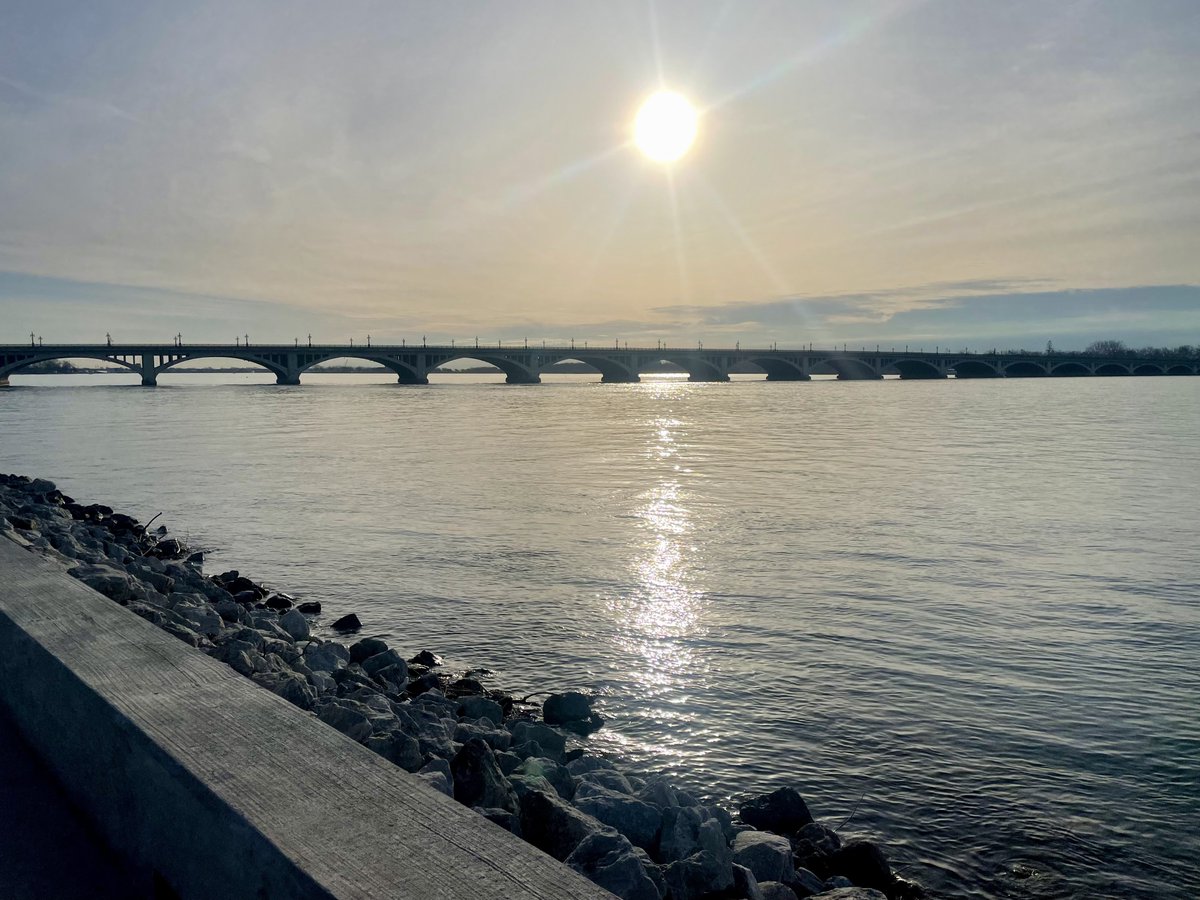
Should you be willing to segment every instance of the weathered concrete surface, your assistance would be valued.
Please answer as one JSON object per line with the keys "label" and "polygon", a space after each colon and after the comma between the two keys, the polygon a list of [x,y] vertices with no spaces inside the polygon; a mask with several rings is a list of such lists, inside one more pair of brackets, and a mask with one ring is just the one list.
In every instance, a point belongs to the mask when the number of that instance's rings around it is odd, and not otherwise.
{"label": "weathered concrete surface", "polygon": [[419,898],[433,900],[521,898],[612,899],[610,894],[330,728],[72,579],[56,564],[0,538],[0,702],[73,798],[111,843],[141,867],[159,874],[182,898]]}

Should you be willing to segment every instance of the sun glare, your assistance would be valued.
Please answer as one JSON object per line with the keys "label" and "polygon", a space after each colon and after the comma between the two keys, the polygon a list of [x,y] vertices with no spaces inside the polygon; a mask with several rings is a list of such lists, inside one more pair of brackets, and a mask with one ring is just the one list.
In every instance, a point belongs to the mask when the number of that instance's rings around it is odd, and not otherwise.
{"label": "sun glare", "polygon": [[660,91],[649,97],[643,104],[637,114],[634,125],[634,140],[639,149],[652,160],[667,163],[680,159],[692,145],[697,133],[697,113],[690,103],[680,94],[669,91]]}

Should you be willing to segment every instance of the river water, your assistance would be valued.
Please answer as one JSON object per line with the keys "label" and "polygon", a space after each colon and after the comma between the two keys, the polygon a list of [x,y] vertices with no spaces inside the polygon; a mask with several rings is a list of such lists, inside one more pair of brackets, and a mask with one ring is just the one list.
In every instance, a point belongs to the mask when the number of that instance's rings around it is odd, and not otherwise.
{"label": "river water", "polygon": [[353,611],[376,633],[413,652],[428,646],[455,664],[493,668],[496,683],[517,692],[575,688],[601,691],[608,725],[591,740],[645,769],[670,772],[698,794],[726,801],[786,783],[799,787],[820,819],[887,842],[898,868],[946,897],[1195,897],[1200,883],[1200,378],[1147,378],[849,382],[692,384],[668,375],[633,385],[599,385],[589,376],[556,376],[537,386],[502,386],[494,376],[444,375],[427,387],[399,386],[372,375],[309,375],[301,388],[278,387],[255,375],[168,375],[151,391],[122,376],[20,376],[0,397],[0,469],[50,478],[79,499],[100,501],[145,520],[159,511],[172,531],[211,549],[210,571],[229,567],[325,606],[327,618]]}

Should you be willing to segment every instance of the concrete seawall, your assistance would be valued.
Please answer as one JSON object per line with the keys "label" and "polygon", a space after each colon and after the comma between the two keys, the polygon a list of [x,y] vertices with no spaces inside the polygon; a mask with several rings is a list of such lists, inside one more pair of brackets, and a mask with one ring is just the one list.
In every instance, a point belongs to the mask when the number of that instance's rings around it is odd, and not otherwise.
{"label": "concrete seawall", "polygon": [[0,702],[82,811],[132,864],[182,898],[434,898],[476,900],[507,898],[572,898],[598,900],[612,896],[558,862],[415,779],[338,732],[71,578],[59,565],[0,538]]}

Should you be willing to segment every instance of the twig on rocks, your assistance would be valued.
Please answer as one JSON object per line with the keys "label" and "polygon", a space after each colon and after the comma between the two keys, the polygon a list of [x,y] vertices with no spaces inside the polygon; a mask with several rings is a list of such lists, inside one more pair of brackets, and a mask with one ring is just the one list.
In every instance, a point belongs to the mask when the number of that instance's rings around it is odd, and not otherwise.
{"label": "twig on rocks", "polygon": [[843,829],[853,818],[866,794],[865,790],[857,802],[849,815],[833,830],[838,831]]}
{"label": "twig on rocks", "polygon": [[145,535],[147,534],[150,526],[156,519],[160,517],[163,513],[160,511],[147,522],[142,526],[142,534]]}

